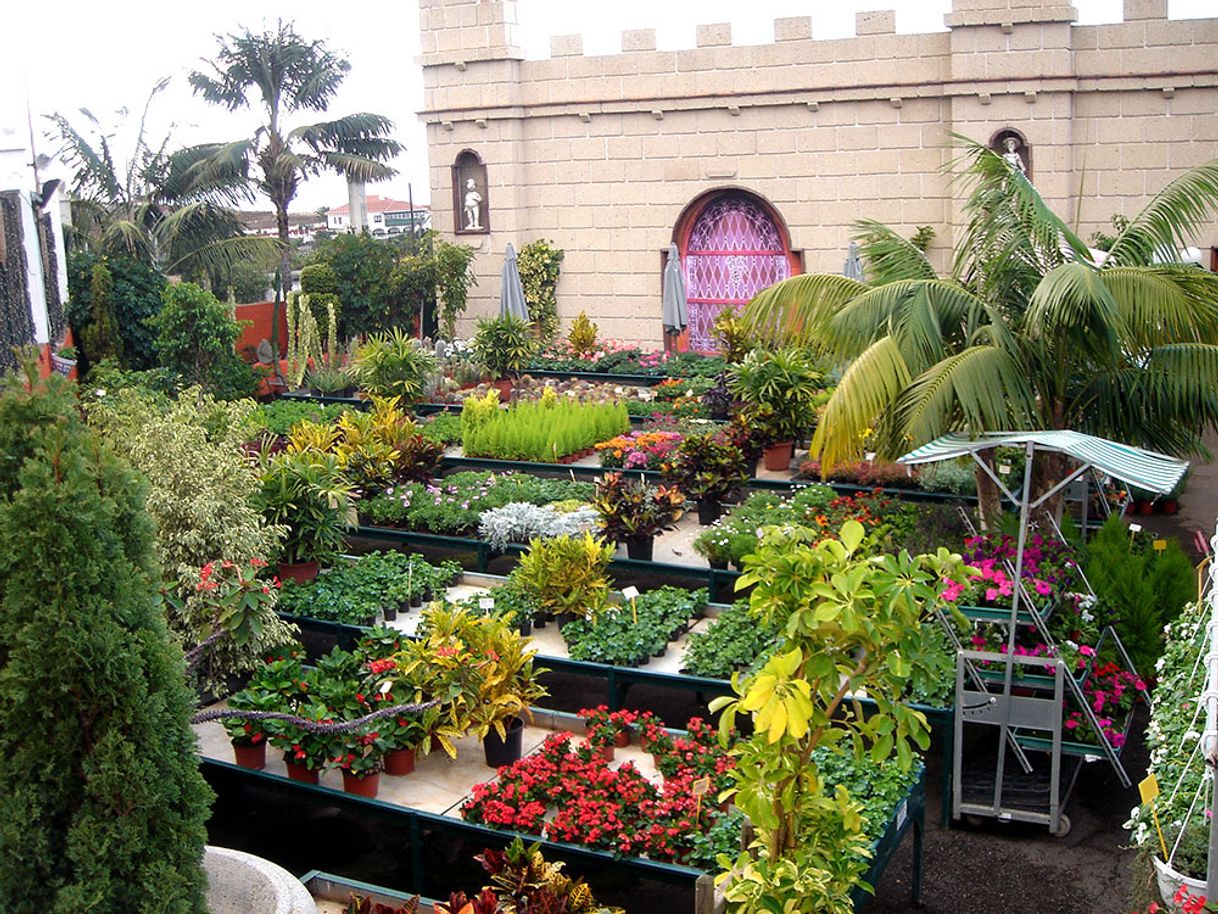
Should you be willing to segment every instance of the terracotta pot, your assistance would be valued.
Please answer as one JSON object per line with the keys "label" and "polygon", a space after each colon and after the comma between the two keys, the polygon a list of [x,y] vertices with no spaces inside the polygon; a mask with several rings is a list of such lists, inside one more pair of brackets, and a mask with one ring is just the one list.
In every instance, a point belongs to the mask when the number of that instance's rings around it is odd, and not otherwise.
{"label": "terracotta pot", "polygon": [[607,762],[612,762],[615,757],[615,748],[612,746],[600,747],[597,749],[597,753]]}
{"label": "terracotta pot", "polygon": [[1137,509],[1139,514],[1146,515],[1152,514],[1154,510],[1154,503],[1150,501],[1141,501],[1137,503]]}
{"label": "terracotta pot", "polygon": [[790,441],[772,445],[766,448],[763,453],[763,465],[766,470],[773,471],[784,471],[789,469],[793,457],[794,443]]}
{"label": "terracotta pot", "polygon": [[500,401],[505,404],[509,401],[513,387],[513,383],[511,379],[502,379],[492,382],[492,386],[500,392]]}
{"label": "terracotta pot", "polygon": [[376,798],[379,788],[379,772],[359,776],[344,769],[342,775],[344,791],[351,794],[371,798]]}
{"label": "terracotta pot", "polygon": [[254,745],[243,745],[233,744],[233,748],[236,764],[242,767],[255,770],[261,770],[265,768],[266,758],[266,742],[262,741]]}
{"label": "terracotta pot", "polygon": [[1177,513],[1179,508],[1179,504],[1176,500],[1166,499],[1160,502],[1160,507],[1163,514],[1172,515]]}
{"label": "terracotta pot", "polygon": [[278,564],[279,577],[284,580],[290,579],[297,583],[304,583],[315,579],[318,575],[320,567],[319,562],[287,563],[282,562]]}
{"label": "terracotta pot", "polygon": [[614,744],[617,747],[626,747],[630,745],[631,739],[631,732],[628,728],[615,733]]}
{"label": "terracotta pot", "polygon": [[386,753],[384,765],[384,774],[391,776],[405,776],[415,771],[415,749],[395,749]]}
{"label": "terracotta pot", "polygon": [[303,764],[296,763],[285,758],[285,766],[287,770],[288,778],[292,780],[315,785],[319,784],[319,771],[310,769]]}

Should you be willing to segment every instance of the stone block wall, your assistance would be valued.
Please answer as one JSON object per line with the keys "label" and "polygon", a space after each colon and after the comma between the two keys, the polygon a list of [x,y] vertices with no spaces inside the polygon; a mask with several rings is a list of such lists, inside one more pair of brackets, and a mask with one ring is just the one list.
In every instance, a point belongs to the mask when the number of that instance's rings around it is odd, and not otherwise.
{"label": "stone block wall", "polygon": [[[895,35],[890,11],[859,13],[855,38],[819,40],[807,16],[776,20],[773,45],[732,46],[729,25],[700,25],[695,49],[659,52],[651,29],[623,32],[621,54],[585,57],[580,36],[555,36],[550,60],[524,61],[511,36],[516,14],[512,0],[422,0],[425,102],[435,229],[453,239],[451,165],[461,150],[473,149],[487,166],[492,233],[455,237],[478,247],[477,278],[466,323],[497,308],[503,247],[545,237],[567,252],[557,297],[564,322],[585,309],[606,336],[658,345],[662,255],[690,201],[716,188],[743,188],[767,200],[780,215],[806,271],[840,271],[855,219],[874,218],[911,235],[920,224],[936,228],[933,256],[946,269],[959,213],[944,167],[954,156],[950,135],[957,132],[986,143],[999,129],[1017,129],[1032,147],[1033,180],[1051,206],[1088,236],[1116,213],[1133,214],[1180,171],[1218,156],[1218,19],[1168,21],[1163,0],[1126,0],[1125,22],[1076,27],[1071,6],[1033,0],[956,0],[945,33]],[[1218,245],[1218,224],[1198,243]]]}

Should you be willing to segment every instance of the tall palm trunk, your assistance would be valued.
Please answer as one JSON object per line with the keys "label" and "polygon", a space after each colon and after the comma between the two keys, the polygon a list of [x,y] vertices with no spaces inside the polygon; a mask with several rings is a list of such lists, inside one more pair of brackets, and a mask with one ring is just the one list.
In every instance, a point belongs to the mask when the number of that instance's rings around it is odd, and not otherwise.
{"label": "tall palm trunk", "polygon": [[[1001,496],[999,488],[989,474],[979,465],[975,470],[980,522],[983,531],[997,530],[1002,511]],[[978,452],[978,457],[992,472],[994,468],[994,449]]]}
{"label": "tall palm trunk", "polygon": [[280,253],[280,282],[276,291],[272,310],[271,345],[274,359],[275,375],[278,379],[283,380],[280,365],[279,322],[286,296],[291,287],[291,253],[289,245],[289,222],[286,204],[275,200],[278,235],[282,246]]}

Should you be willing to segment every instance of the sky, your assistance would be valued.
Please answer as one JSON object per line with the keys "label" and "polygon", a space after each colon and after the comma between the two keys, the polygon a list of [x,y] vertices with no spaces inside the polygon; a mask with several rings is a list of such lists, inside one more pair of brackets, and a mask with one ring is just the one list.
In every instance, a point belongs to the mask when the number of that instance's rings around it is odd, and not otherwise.
{"label": "sky", "polygon": [[[0,69],[3,113],[7,116],[28,97],[38,152],[54,154],[56,144],[46,137],[46,114],[61,112],[80,130],[88,125],[78,110],[85,108],[115,132],[115,147],[123,158],[134,142],[134,128],[154,82],[169,76],[170,86],[152,102],[149,136],[158,141],[170,134],[173,146],[250,136],[260,121],[253,112],[228,113],[192,95],[187,79],[190,70],[203,68],[218,46],[216,35],[273,25],[277,18],[291,19],[302,38],[319,38],[347,56],[353,68],[328,112],[331,117],[365,110],[390,117],[406,150],[394,164],[399,175],[369,188],[370,193],[427,204],[429,197],[425,133],[416,113],[422,106],[417,0],[366,0],[352,15],[330,0],[213,0],[199,4],[122,0],[107,4],[69,0],[12,0],[0,15],[3,33],[22,37],[8,43]],[[855,11],[895,8],[899,33],[940,30],[951,0],[755,0],[745,5],[736,0],[617,0],[612,5],[581,0],[518,0],[519,40],[528,58],[547,57],[550,35],[581,33],[586,54],[617,53],[623,29],[655,28],[660,49],[693,47],[695,24],[732,22],[734,44],[765,44],[772,41],[772,20],[787,16],[812,15],[814,35],[827,39],[852,34]],[[337,176],[319,176],[304,183],[292,208],[298,212],[346,203],[345,182]],[[1075,0],[1080,22],[1120,21],[1122,0]],[[1170,18],[1213,16],[1214,0],[1168,0]],[[66,176],[53,166],[44,177]],[[247,208],[270,208],[265,199]],[[130,112],[125,121],[116,113],[125,108]]]}

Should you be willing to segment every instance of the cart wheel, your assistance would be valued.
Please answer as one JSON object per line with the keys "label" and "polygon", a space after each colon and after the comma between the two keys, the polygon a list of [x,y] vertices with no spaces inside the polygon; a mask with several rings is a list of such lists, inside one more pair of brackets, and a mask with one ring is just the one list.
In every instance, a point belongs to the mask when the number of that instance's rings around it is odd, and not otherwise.
{"label": "cart wheel", "polygon": [[1058,826],[1054,834],[1055,837],[1062,838],[1067,836],[1071,829],[1071,821],[1067,815],[1063,814],[1059,816],[1059,821]]}
{"label": "cart wheel", "polygon": [[980,827],[984,821],[984,817],[973,814],[965,813],[962,817],[963,821],[969,826],[975,828]]}

